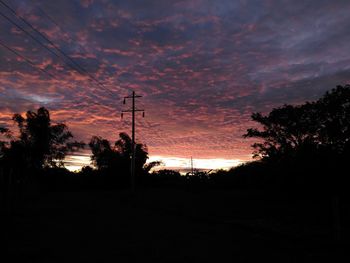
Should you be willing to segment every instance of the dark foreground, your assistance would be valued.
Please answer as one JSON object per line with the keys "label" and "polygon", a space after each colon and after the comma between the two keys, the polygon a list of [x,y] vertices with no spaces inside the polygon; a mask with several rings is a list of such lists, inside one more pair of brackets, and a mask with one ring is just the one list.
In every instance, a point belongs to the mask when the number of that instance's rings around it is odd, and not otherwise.
{"label": "dark foreground", "polygon": [[[28,197],[21,201],[17,201],[13,210],[11,219],[4,228],[8,233],[7,237],[9,262],[134,262],[138,261],[149,262],[252,262],[264,260],[279,262],[339,262],[345,251],[342,242],[334,242],[330,212],[325,201],[319,202],[305,200],[289,201],[257,194],[214,190],[193,191],[173,189],[139,189],[134,197],[126,191],[112,192],[54,192]],[[348,231],[343,228],[344,234]]]}

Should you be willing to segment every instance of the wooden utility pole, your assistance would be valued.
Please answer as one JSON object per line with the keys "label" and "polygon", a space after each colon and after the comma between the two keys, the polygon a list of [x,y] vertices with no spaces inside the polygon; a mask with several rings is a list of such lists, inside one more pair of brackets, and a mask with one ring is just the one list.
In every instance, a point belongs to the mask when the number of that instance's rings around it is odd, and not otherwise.
{"label": "wooden utility pole", "polygon": [[126,99],[131,99],[132,101],[132,108],[129,110],[123,110],[121,114],[122,119],[123,117],[123,113],[130,112],[132,113],[132,144],[131,163],[131,178],[130,176],[131,184],[131,190],[134,194],[135,190],[135,168],[136,152],[135,133],[135,112],[139,112],[138,111],[142,112],[143,118],[144,116],[144,112],[146,112],[142,109],[136,109],[135,100],[135,98],[139,98],[143,96],[137,95],[135,95],[135,91],[132,91],[132,95],[124,97],[123,105],[124,104],[126,104]]}

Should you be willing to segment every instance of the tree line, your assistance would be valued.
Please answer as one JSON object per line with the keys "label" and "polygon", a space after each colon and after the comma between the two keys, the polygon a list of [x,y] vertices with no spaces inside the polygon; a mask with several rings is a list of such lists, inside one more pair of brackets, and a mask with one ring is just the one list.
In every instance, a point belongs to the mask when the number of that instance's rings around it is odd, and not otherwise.
{"label": "tree line", "polygon": [[[252,145],[255,160],[244,164],[227,171],[216,171],[209,173],[197,172],[190,176],[184,177],[175,171],[163,170],[151,173],[150,169],[161,163],[157,162],[146,164],[148,153],[147,146],[141,143],[136,143],[136,172],[142,182],[155,183],[155,178],[167,178],[167,182],[175,183],[189,181],[193,183],[217,185],[235,187],[272,187],[300,189],[306,189],[311,192],[324,191],[334,192],[345,188],[347,179],[346,171],[350,160],[350,85],[337,87],[327,92],[318,100],[298,105],[286,105],[273,109],[269,114],[253,113],[251,117],[258,124],[258,128],[249,128],[243,136],[247,138],[255,138],[257,142]],[[83,176],[103,176],[114,182],[123,182],[127,185],[130,168],[130,158],[132,146],[131,138],[125,133],[120,133],[117,141],[113,143],[99,136],[93,136],[88,144],[73,139],[73,135],[65,123],[52,123],[48,109],[40,108],[36,111],[28,111],[25,115],[15,114],[12,119],[18,128],[18,132],[14,132],[4,127],[0,127],[0,132],[3,139],[0,142],[0,166],[3,183],[7,180],[5,175],[11,174],[19,182],[28,181],[39,175],[46,174],[68,173],[68,171],[63,172],[64,158],[69,154],[87,147],[91,149],[91,160],[96,170],[85,166],[79,174]]]}

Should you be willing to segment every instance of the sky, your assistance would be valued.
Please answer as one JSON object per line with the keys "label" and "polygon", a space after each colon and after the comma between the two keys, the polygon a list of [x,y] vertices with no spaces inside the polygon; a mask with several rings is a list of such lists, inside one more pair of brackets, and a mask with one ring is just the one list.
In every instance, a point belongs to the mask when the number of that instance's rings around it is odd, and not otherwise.
{"label": "sky", "polygon": [[[32,0],[2,0],[33,26],[32,28],[0,2],[0,42],[12,48],[17,55],[0,45],[0,125],[12,128],[11,115],[43,106],[50,110],[53,121],[66,123],[77,140],[88,142],[93,134],[116,141],[120,132],[131,132],[130,114],[120,118],[120,111],[130,109],[130,100],[123,106],[122,99],[134,91],[143,98],[137,99],[136,106],[146,111],[144,119],[139,113],[136,124],[136,139],[147,145],[151,160],[163,160],[167,167],[188,166],[191,155],[198,168],[226,168],[252,159],[252,139],[242,138],[247,128],[258,126],[249,118],[253,112],[266,113],[284,104],[299,104],[319,98],[325,91],[350,82],[350,1],[305,0],[301,1],[269,0],[246,1],[242,0],[167,0],[68,0],[54,1]],[[78,168],[83,163],[88,164],[90,152],[86,151],[67,158],[68,167]],[[31,34],[34,38],[18,29],[9,19]],[[67,57],[57,52],[58,47]],[[33,32],[34,28],[43,34]],[[52,42],[45,42],[44,36]]]}

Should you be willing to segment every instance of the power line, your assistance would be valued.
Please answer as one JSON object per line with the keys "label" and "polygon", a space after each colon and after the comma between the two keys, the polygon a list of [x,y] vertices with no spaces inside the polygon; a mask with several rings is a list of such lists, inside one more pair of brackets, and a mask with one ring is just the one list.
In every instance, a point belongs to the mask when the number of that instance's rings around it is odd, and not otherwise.
{"label": "power line", "polygon": [[[9,10],[18,18],[28,26],[34,31],[47,41],[50,44],[58,51],[59,51],[52,41],[49,40],[44,34],[37,30],[34,26],[21,16],[11,7],[4,2],[5,1],[0,0],[1,5],[2,4]],[[56,55],[58,57],[60,56],[58,55],[50,49],[49,51]],[[49,48],[45,45],[44,46],[45,48]],[[76,70],[80,73],[79,70],[78,70],[74,68]],[[30,34],[29,32],[30,36],[33,36]],[[23,28],[22,32],[24,30]],[[66,63],[65,60],[64,62]]]}
{"label": "power line", "polygon": [[15,22],[10,18],[0,11],[0,15],[8,21],[19,29],[23,32],[25,33],[36,42],[46,49],[47,50],[52,54],[56,56],[56,57],[60,57],[58,55],[41,42],[37,39],[31,34],[21,26]]}
{"label": "power line", "polygon": [[[39,71],[50,76],[52,78],[56,80],[59,80],[52,74],[46,70],[36,65],[29,59],[12,48],[10,47],[0,40],[0,45],[17,56],[22,59],[29,65]],[[92,101],[90,102],[98,106],[107,107],[107,108],[109,107],[105,105],[94,101],[93,100],[89,100]],[[96,100],[96,95],[91,94],[90,96],[94,96]],[[69,85],[66,85],[71,88],[73,88]]]}
{"label": "power line", "polygon": [[[13,25],[17,27],[21,31],[28,35],[32,39],[41,46],[43,47],[52,54],[61,60],[67,65],[81,74],[83,73],[89,76],[93,80],[102,88],[108,92],[113,96],[115,95],[94,77],[81,66],[71,58],[60,48],[56,45],[43,33],[38,30],[29,22],[24,18],[17,13],[14,9],[4,2],[5,1],[0,0],[0,3],[13,13],[13,14],[25,24],[49,43],[53,47],[60,53],[60,55],[53,51],[50,47],[46,45],[33,35],[24,28],[2,12],[0,10],[0,15]],[[6,45],[1,45],[23,59],[29,64],[39,70],[47,74],[56,79],[58,79],[55,76],[43,69],[37,66],[31,61]],[[50,20],[52,22],[62,30],[54,20],[50,17],[40,8],[41,12],[46,14],[46,15]],[[76,67],[74,67],[61,57],[61,54],[72,63]],[[95,104],[101,106],[106,106],[99,103],[93,102]]]}
{"label": "power line", "polygon": [[[1,46],[2,46],[16,55],[21,58],[28,64],[34,68],[43,72],[53,78],[57,80],[58,80],[56,77],[46,70],[41,68],[37,66],[29,59],[19,53],[15,50],[11,48],[2,42],[1,41]],[[10,18],[0,11],[0,15],[23,32],[25,33],[42,46],[53,54],[58,57],[58,55],[46,46],[40,41],[37,39],[31,34],[26,30],[15,22]]]}
{"label": "power line", "polygon": [[[63,29],[56,20],[52,17],[42,8],[37,4],[36,5],[37,9],[52,23],[62,32],[67,34],[66,35],[69,39],[70,41],[75,43],[78,47],[81,53],[85,53],[86,51],[86,50],[77,40],[72,38],[70,33]],[[130,92],[132,92],[130,88],[118,86]],[[111,69],[106,69],[109,74],[112,75],[115,73],[110,70]]]}
{"label": "power line", "polygon": [[81,66],[68,55],[60,48],[54,43],[43,33],[36,29],[33,25],[20,15],[11,7],[7,4],[4,1],[0,0],[0,2],[18,18],[29,27],[38,34],[44,39],[61,54],[67,59],[76,67],[75,69],[78,73],[87,75],[93,80],[100,86],[103,87],[103,85],[93,76],[88,72]]}
{"label": "power line", "polygon": [[[0,4],[1,3],[11,11],[11,12],[28,26],[42,37],[57,50],[66,57],[73,63],[75,64],[75,67],[68,63],[60,56],[54,52],[48,47],[35,37],[26,30],[21,26],[15,22],[10,18],[0,11],[0,15],[23,32],[24,32],[29,36],[36,42],[39,44],[51,53],[53,54],[71,68],[76,71],[80,74],[85,74],[89,75],[90,79],[92,79],[96,81],[100,87],[107,91],[112,96],[116,95],[104,86],[96,79],[84,69],[77,63],[68,56],[64,51],[59,48],[50,40],[43,34],[39,31],[31,24],[26,20],[24,18],[17,14],[18,13],[4,2],[5,1],[0,0]],[[81,68],[79,72],[79,67]]]}
{"label": "power line", "polygon": [[46,70],[37,66],[30,60],[24,56],[19,53],[18,52],[7,45],[0,40],[0,45],[2,46],[22,59],[28,64],[34,68],[44,73],[57,80],[58,80],[55,76]]}
{"label": "power line", "polygon": [[66,36],[71,42],[76,42],[77,46],[78,46],[81,53],[85,53],[86,52],[85,48],[83,48],[81,44],[70,36],[69,32],[68,32],[62,28],[55,19],[50,16],[47,12],[36,3],[36,7],[46,18],[58,28],[61,32],[66,33],[65,37]]}

